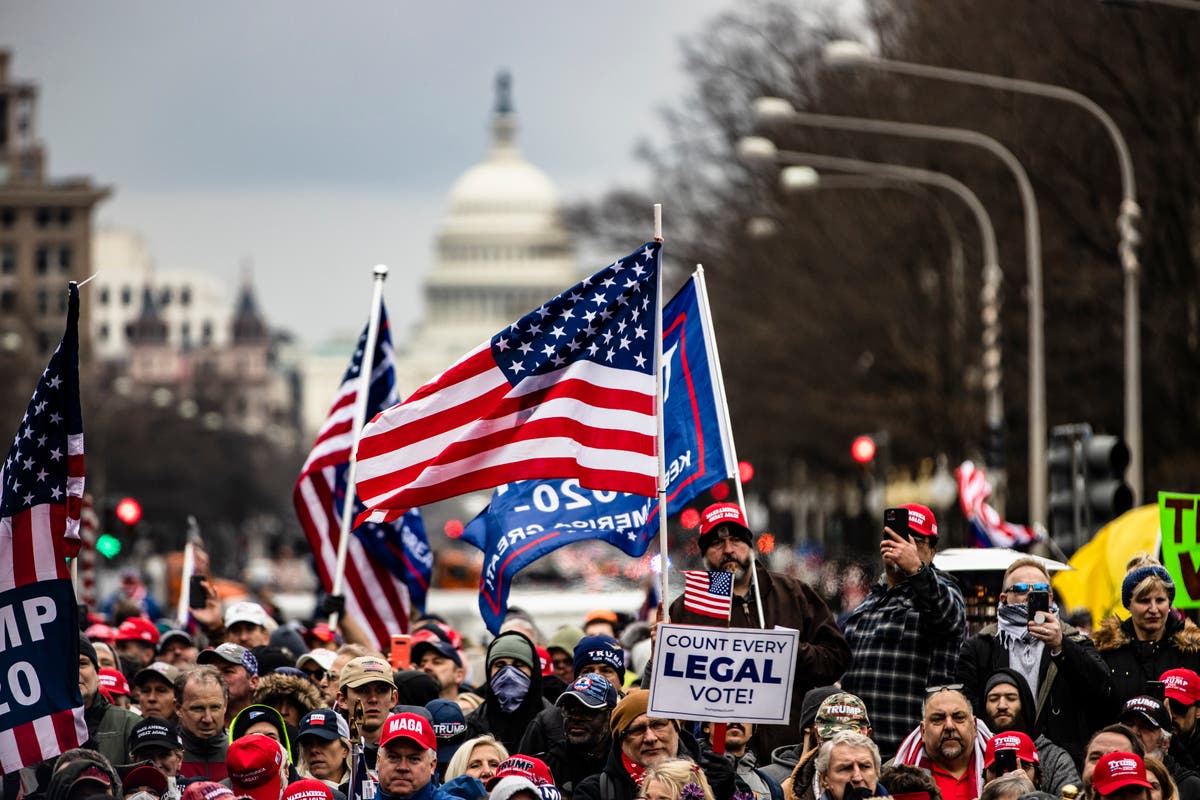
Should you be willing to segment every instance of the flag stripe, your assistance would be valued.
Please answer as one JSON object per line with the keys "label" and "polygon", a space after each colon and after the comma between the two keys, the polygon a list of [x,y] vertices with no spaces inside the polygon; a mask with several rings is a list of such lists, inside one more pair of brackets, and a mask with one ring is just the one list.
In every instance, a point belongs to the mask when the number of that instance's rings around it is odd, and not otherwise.
{"label": "flag stripe", "polygon": [[684,570],[685,579],[684,608],[697,614],[729,621],[732,602],[732,575],[727,572],[711,572],[696,570]]}

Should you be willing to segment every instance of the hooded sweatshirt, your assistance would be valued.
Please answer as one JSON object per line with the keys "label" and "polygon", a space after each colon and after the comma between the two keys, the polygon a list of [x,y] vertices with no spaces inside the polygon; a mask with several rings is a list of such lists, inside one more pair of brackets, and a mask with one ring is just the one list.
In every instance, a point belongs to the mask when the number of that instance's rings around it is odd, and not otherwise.
{"label": "hooded sweatshirt", "polygon": [[1067,784],[1080,785],[1080,776],[1072,758],[1066,750],[1052,742],[1038,731],[1036,725],[1030,720],[1031,714],[1030,709],[1036,708],[1030,688],[1019,672],[1010,668],[1000,668],[991,673],[985,681],[984,699],[992,687],[1001,683],[1011,684],[1017,688],[1021,706],[1021,713],[1013,725],[1000,728],[987,716],[986,709],[980,709],[994,734],[1012,730],[1019,730],[1032,738],[1039,757],[1041,777],[1038,789],[1056,797],[1060,796],[1062,787]]}
{"label": "hooded sweatshirt", "polygon": [[[488,648],[486,657],[487,679],[483,686],[484,702],[466,717],[466,739],[489,733],[503,743],[509,752],[518,752],[521,739],[527,727],[542,710],[554,708],[542,695],[540,661],[533,644],[525,635],[510,629],[494,639]],[[491,684],[491,665],[499,649],[505,653],[516,652],[520,654],[520,660],[528,666],[531,672],[529,688],[519,706],[509,714],[502,710]]]}

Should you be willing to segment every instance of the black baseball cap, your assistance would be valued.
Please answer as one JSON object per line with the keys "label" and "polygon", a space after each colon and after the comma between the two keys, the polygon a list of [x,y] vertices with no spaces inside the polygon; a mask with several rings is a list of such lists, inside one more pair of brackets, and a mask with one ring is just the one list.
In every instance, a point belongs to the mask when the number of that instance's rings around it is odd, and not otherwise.
{"label": "black baseball cap", "polygon": [[160,717],[152,716],[143,719],[132,728],[129,738],[129,751],[132,756],[140,749],[146,747],[158,747],[170,749],[181,749],[183,745],[181,741],[176,723]]}

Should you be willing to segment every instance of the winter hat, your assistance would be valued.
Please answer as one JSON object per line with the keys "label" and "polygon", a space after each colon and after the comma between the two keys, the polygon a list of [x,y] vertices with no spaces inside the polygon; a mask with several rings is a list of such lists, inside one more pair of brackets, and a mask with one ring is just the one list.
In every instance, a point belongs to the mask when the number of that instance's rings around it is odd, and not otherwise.
{"label": "winter hat", "polygon": [[528,638],[523,635],[513,631],[506,631],[498,636],[492,643],[487,652],[487,665],[489,672],[492,664],[497,658],[511,658],[529,667],[531,671],[540,673],[540,663],[535,651]]}
{"label": "winter hat", "polygon": [[823,686],[811,689],[805,694],[802,703],[800,717],[800,729],[813,726],[816,715],[822,703],[829,697],[840,692],[836,686]]}
{"label": "winter hat", "polygon": [[638,689],[629,692],[615,707],[610,718],[610,728],[614,739],[620,738],[637,717],[647,713],[649,700],[649,690]]}
{"label": "winter hat", "polygon": [[576,646],[574,653],[574,671],[577,676],[581,674],[584,667],[596,664],[607,664],[611,666],[617,671],[619,681],[623,683],[625,673],[624,652],[619,642],[609,636],[601,634],[583,637]]}
{"label": "winter hat", "polygon": [[79,635],[79,655],[87,657],[92,663],[94,669],[99,670],[97,653],[93,644],[81,633]]}
{"label": "winter hat", "polygon": [[1135,568],[1127,573],[1122,582],[1122,604],[1128,610],[1132,601],[1133,590],[1144,580],[1152,576],[1157,577],[1165,583],[1169,604],[1173,604],[1176,592],[1175,585],[1168,571],[1161,566],[1152,564]]}

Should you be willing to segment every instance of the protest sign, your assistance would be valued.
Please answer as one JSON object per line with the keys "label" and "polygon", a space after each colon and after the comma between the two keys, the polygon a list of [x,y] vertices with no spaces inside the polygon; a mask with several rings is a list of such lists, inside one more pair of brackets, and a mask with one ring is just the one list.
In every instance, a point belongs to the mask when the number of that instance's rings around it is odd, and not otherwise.
{"label": "protest sign", "polygon": [[1162,540],[1163,563],[1176,585],[1177,591],[1173,605],[1178,608],[1200,608],[1200,570],[1197,566],[1197,558],[1200,554],[1200,530],[1198,526],[1198,511],[1200,507],[1200,495],[1159,492],[1159,517]]}
{"label": "protest sign", "polygon": [[788,724],[799,631],[781,628],[768,630],[664,624],[658,628],[649,706],[649,716],[713,722],[742,721],[757,724]]}

